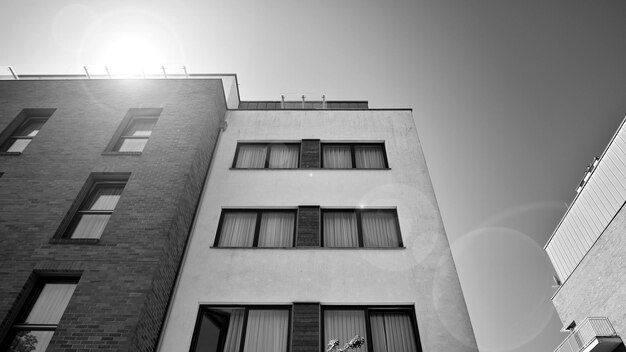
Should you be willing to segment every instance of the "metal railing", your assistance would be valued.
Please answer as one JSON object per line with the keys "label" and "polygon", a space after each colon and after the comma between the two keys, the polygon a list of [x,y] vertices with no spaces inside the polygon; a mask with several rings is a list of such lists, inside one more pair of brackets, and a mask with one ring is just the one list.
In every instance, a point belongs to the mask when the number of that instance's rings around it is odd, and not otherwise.
{"label": "metal railing", "polygon": [[604,317],[587,317],[553,352],[579,352],[583,350],[593,342],[597,337],[616,337],[617,335],[608,318]]}

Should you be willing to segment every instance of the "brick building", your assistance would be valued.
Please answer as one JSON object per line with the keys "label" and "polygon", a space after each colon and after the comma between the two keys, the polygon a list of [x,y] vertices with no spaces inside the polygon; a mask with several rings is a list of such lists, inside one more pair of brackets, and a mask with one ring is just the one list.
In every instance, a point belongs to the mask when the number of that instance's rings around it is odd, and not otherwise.
{"label": "brick building", "polygon": [[600,158],[594,158],[577,189],[578,193],[554,232],[545,247],[557,273],[555,280],[558,286],[552,301],[563,323],[563,331],[570,331],[569,335],[555,351],[560,352],[599,352],[626,352],[622,339],[626,334],[626,238],[624,234],[626,227],[626,211],[624,205],[626,201],[626,128],[624,120]]}
{"label": "brick building", "polygon": [[239,101],[235,76],[194,75],[179,79],[92,79],[44,76],[0,81],[0,335],[1,350],[24,351],[323,351],[328,340],[335,337],[344,343],[357,333],[366,338],[362,351],[474,351],[478,350],[410,109],[369,109],[366,101]]}

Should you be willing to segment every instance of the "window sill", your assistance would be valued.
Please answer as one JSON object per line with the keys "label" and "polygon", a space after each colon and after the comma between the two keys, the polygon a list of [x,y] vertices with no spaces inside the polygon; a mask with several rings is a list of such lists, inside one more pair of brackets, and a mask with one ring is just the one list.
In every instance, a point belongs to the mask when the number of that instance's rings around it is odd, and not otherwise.
{"label": "window sill", "polygon": [[18,156],[22,154],[22,152],[0,152],[0,156]]}
{"label": "window sill", "polygon": [[94,245],[99,243],[101,239],[80,238],[54,238],[49,241],[50,244],[81,244]]}
{"label": "window sill", "polygon": [[142,154],[142,152],[104,152],[100,154],[104,156],[141,156]]}
{"label": "window sill", "polygon": [[236,250],[245,249],[250,249],[255,250],[262,249],[270,249],[277,250],[275,249],[298,250],[402,250],[407,248],[403,246],[401,247],[326,247],[312,246],[290,247],[224,247],[212,246],[209,248],[216,249],[238,249]]}

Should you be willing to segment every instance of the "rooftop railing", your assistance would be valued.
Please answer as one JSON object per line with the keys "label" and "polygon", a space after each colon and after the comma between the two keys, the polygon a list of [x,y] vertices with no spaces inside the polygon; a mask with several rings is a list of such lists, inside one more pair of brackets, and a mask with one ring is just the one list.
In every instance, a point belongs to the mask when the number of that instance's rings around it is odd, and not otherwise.
{"label": "rooftop railing", "polygon": [[594,340],[600,337],[618,337],[608,318],[604,317],[587,317],[553,352],[580,352],[592,344]]}

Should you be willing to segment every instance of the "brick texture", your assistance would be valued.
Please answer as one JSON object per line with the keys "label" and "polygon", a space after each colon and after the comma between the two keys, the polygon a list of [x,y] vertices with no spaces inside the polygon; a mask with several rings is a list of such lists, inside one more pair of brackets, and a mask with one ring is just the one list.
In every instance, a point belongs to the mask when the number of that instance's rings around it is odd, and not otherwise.
{"label": "brick texture", "polygon": [[320,303],[294,303],[293,308],[293,323],[292,352],[320,352]]}
{"label": "brick texture", "polygon": [[[81,275],[78,285],[47,351],[154,351],[160,332],[214,146],[226,109],[221,82],[216,80],[65,80],[61,81],[0,81],[0,130],[4,129],[24,108],[56,108],[54,113],[22,154],[0,156],[0,213],[0,339],[5,337],[25,295],[34,272],[60,273],[77,271]],[[92,172],[127,172],[131,174],[121,198],[100,240],[91,244],[66,243],[50,241],[88,178]],[[103,155],[105,148],[130,108],[163,108],[162,112],[144,151],[139,155]]]}
{"label": "brick texture", "polygon": [[320,206],[299,206],[298,215],[298,224],[296,246],[299,247],[320,247]]}

